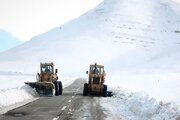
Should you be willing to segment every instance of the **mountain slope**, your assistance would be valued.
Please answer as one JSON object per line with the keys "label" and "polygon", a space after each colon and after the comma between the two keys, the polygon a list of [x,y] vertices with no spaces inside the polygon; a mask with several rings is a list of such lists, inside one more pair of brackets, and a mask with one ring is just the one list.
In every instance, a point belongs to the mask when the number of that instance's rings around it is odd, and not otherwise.
{"label": "mountain slope", "polygon": [[[29,73],[36,72],[39,62],[44,61],[53,61],[61,69],[62,74],[85,74],[81,71],[86,70],[88,64],[96,62],[98,63],[105,64],[109,72],[118,74],[125,71],[132,72],[147,72],[170,71],[179,71],[177,64],[180,64],[180,57],[178,55],[180,48],[178,37],[180,37],[179,31],[180,25],[179,19],[180,17],[178,5],[177,5],[170,1],[166,0],[153,0],[149,1],[145,0],[112,0],[110,1],[106,0],[96,8],[76,19],[66,24],[35,37],[28,42],[12,50],[0,54],[0,59],[2,68],[1,71],[15,71]],[[7,64],[13,67],[6,67]]]}
{"label": "mountain slope", "polygon": [[[121,115],[128,119],[135,118],[140,119],[175,119],[179,114],[179,110],[172,104],[172,101],[180,105],[180,92],[179,88],[180,84],[180,75],[179,70],[180,58],[179,54],[180,48],[180,44],[179,40],[180,36],[179,30],[180,26],[180,6],[169,0],[104,0],[99,6],[78,18],[68,23],[35,37],[31,40],[20,46],[0,54],[0,71],[2,83],[8,88],[9,88],[15,85],[11,83],[16,83],[16,85],[23,85],[23,81],[34,81],[33,76],[25,78],[18,74],[16,78],[12,72],[19,73],[28,73],[35,74],[39,69],[39,62],[44,62],[53,61],[59,70],[60,79],[64,85],[65,81],[60,77],[65,76],[77,76],[84,77],[89,64],[92,63],[104,64],[107,73],[106,82],[109,91],[111,85],[113,87],[112,91],[115,93],[114,97],[108,99],[96,98],[102,102],[96,101],[95,102],[105,107],[105,111],[110,119],[120,119]],[[137,93],[127,93],[118,88],[121,87],[131,92],[139,92]],[[144,93],[144,91],[148,93],[150,97]],[[12,77],[11,78],[9,72],[11,72]],[[2,95],[4,95],[4,91],[2,90]],[[88,113],[89,107],[88,110],[83,112]],[[167,101],[171,103],[162,102],[164,101]],[[119,86],[116,90],[115,86]],[[15,94],[18,98],[18,94]]]}
{"label": "mountain slope", "polygon": [[16,46],[22,43],[21,41],[16,38],[15,38],[9,33],[5,31],[0,29],[0,44],[1,42],[0,47],[0,52],[7,50]]}

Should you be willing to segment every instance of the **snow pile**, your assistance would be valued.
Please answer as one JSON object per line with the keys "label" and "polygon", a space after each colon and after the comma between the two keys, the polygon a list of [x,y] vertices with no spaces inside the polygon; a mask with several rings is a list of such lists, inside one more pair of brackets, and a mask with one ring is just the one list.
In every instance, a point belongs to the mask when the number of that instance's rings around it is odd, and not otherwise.
{"label": "snow pile", "polygon": [[114,92],[115,90],[114,96],[110,98],[102,98],[103,102],[102,101],[102,106],[110,110],[107,114],[113,114],[109,116],[108,119],[117,119],[122,118],[130,120],[132,119],[135,120],[174,120],[179,117],[180,117],[180,110],[177,105],[173,104],[173,103],[157,102],[154,98],[150,98],[147,94],[143,93],[130,93],[120,88],[113,89]]}
{"label": "snow pile", "polygon": [[109,74],[107,74],[106,81],[107,79],[106,83],[109,87],[114,86],[112,87],[117,87],[119,86],[124,89],[131,92],[145,92],[150,96],[154,98],[159,101],[164,100],[162,101],[175,102],[179,105],[180,105],[180,93],[179,89],[180,83],[180,73],[160,73],[156,74],[152,73],[142,74],[123,74],[123,73],[116,76]]}
{"label": "snow pile", "polygon": [[31,99],[37,96],[38,96],[35,90],[28,86],[29,85],[23,85],[25,86],[15,88],[5,89],[0,90],[0,110],[3,107],[7,106],[21,102],[25,100]]}

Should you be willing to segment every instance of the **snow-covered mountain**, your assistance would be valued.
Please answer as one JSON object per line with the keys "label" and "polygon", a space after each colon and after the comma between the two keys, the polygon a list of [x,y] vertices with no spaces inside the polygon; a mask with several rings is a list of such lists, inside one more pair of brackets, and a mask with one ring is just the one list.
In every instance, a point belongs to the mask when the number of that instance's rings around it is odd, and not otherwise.
{"label": "snow-covered mountain", "polygon": [[[104,0],[99,6],[78,18],[38,36],[34,37],[29,41],[15,48],[0,54],[0,73],[7,75],[9,72],[22,73],[36,74],[39,69],[39,63],[51,61],[55,63],[56,68],[58,68],[60,76],[77,76],[84,77],[89,64],[92,63],[104,64],[106,69],[107,77],[106,85],[107,84],[112,87],[119,86],[131,92],[145,92],[159,101],[173,101],[180,105],[180,91],[179,93],[180,79],[180,51],[180,5],[170,0]],[[116,95],[114,102],[112,99],[102,100],[106,103],[114,103],[112,105],[108,104],[105,105],[106,109],[110,106],[115,113],[113,115],[117,120],[116,115],[119,115],[119,112],[125,112],[128,117],[127,111],[132,111],[133,115],[137,113],[138,118],[146,119],[150,115],[152,119],[159,119],[174,118],[179,115],[179,111],[171,104],[166,104],[163,102],[158,102],[141,93],[126,93],[126,92],[115,90]],[[14,78],[0,76],[5,80]],[[162,111],[162,116],[156,111]],[[24,78],[17,78],[23,81]],[[164,116],[164,111],[166,111]]]}
{"label": "snow-covered mountain", "polygon": [[[117,74],[126,71],[140,72],[149,71],[154,72],[159,71],[180,71],[178,64],[180,64],[180,57],[178,56],[180,48],[180,45],[179,41],[180,35],[179,31],[180,25],[179,19],[180,17],[178,5],[168,0],[153,0],[149,1],[145,0],[135,0],[131,1],[127,0],[112,0],[110,1],[106,0],[96,8],[76,19],[68,23],[33,38],[33,39],[26,43],[9,51],[0,54],[0,59],[1,71],[15,71],[29,73],[36,72],[39,62],[46,61],[53,61],[61,71],[63,73],[78,73],[85,74],[81,71],[86,69],[89,63],[97,62],[106,65],[106,67],[110,73],[117,72]],[[6,67],[7,65],[12,67]]]}
{"label": "snow-covered mountain", "polygon": [[[152,85],[154,87],[154,82],[163,80],[167,81],[160,84],[162,86],[156,86],[157,88],[162,90],[164,97],[169,92],[172,92],[171,97],[169,96],[165,97],[171,100],[178,96],[175,94],[180,94],[177,90],[179,85],[180,59],[179,53],[180,49],[180,40],[179,42],[180,34],[180,5],[170,0],[109,0],[104,0],[100,5],[78,18],[38,36],[36,36],[29,41],[15,48],[0,54],[0,71],[5,72],[26,73],[35,74],[39,69],[39,63],[51,61],[55,63],[55,67],[59,69],[59,74],[62,76],[79,76],[86,77],[85,71],[87,70],[90,63],[104,64],[107,72],[107,84],[121,86],[132,91],[152,91],[148,93],[157,97],[159,97],[161,92],[156,92],[156,89],[152,89]],[[151,83],[150,87],[145,86],[146,83]],[[171,84],[169,89],[166,83]],[[138,80],[135,82],[131,81],[133,80]],[[179,97],[176,98],[178,102]],[[130,80],[132,84],[129,84]],[[147,82],[148,80],[152,82]]]}
{"label": "snow-covered mountain", "polygon": [[0,29],[0,52],[7,50],[16,46],[22,43],[23,42],[19,40],[11,35],[10,33]]}

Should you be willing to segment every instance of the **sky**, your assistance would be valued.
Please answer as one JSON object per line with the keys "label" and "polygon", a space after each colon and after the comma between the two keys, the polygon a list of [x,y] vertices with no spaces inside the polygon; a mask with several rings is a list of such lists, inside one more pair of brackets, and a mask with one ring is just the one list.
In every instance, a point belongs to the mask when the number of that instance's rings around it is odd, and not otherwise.
{"label": "sky", "polygon": [[6,31],[11,33],[12,35],[20,40],[25,41],[29,40],[33,37],[37,35],[48,31],[49,30],[59,26],[81,15],[91,9],[95,7],[104,0],[0,0],[0,29],[2,29]]}

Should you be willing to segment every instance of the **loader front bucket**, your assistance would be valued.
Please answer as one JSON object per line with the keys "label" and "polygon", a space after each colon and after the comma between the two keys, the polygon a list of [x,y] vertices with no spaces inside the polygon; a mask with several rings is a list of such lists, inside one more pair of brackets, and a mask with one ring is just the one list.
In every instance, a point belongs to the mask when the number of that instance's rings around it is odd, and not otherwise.
{"label": "loader front bucket", "polygon": [[26,82],[24,83],[35,89],[40,96],[53,96],[54,94],[53,89],[54,91],[54,84],[51,82]]}

